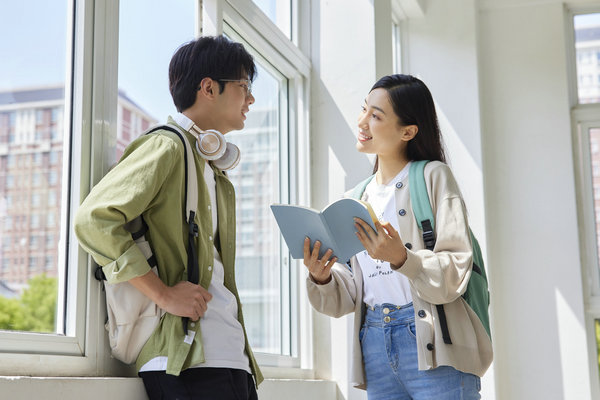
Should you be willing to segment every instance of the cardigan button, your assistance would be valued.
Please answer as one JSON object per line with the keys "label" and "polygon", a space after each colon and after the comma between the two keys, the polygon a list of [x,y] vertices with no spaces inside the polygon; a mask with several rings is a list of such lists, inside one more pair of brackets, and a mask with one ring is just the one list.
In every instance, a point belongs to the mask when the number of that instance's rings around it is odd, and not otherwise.
{"label": "cardigan button", "polygon": [[406,210],[404,209],[400,209],[399,211],[399,215],[401,216],[405,216],[406,214]]}
{"label": "cardigan button", "polygon": [[434,347],[435,346],[431,343],[428,343],[426,346],[427,350],[432,351],[433,351]]}
{"label": "cardigan button", "polygon": [[423,310],[419,310],[418,312],[418,316],[421,318],[425,318],[426,316],[426,312]]}
{"label": "cardigan button", "polygon": [[407,242],[406,244],[405,242],[405,247],[410,250],[411,248],[412,250],[412,244]]}
{"label": "cardigan button", "polygon": [[395,186],[396,186],[397,189],[399,189],[403,187],[403,183],[401,182],[397,182]]}

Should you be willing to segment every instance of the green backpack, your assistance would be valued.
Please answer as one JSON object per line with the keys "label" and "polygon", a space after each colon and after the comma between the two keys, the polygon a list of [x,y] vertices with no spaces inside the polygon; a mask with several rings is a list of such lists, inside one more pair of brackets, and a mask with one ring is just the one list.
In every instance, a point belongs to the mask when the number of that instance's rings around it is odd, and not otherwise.
{"label": "green backpack", "polygon": [[[421,231],[425,245],[428,250],[433,250],[435,243],[435,221],[427,190],[424,174],[425,165],[429,162],[428,160],[412,161],[409,170],[409,188],[413,212],[418,225]],[[473,264],[472,273],[465,292],[462,296],[466,302],[470,306],[480,319],[490,338],[491,338],[489,319],[489,295],[487,278],[480,246],[477,240],[469,227],[469,232],[473,249]],[[440,322],[444,343],[452,344],[443,305],[436,305]],[[351,195],[353,198],[360,199],[366,187],[374,176],[374,174],[356,186]]]}

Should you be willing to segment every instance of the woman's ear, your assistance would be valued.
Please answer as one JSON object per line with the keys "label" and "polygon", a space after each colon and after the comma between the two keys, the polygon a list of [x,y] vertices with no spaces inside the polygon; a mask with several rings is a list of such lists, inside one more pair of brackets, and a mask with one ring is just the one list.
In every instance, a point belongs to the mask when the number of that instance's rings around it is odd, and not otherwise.
{"label": "woman's ear", "polygon": [[403,127],[402,138],[402,140],[407,142],[411,140],[417,135],[418,131],[418,126],[416,125],[408,125]]}

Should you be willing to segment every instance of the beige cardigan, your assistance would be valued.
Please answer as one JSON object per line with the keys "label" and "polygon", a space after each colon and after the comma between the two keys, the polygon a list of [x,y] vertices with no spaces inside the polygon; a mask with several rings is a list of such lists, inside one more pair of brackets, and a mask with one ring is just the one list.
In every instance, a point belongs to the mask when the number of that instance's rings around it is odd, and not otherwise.
{"label": "beige cardigan", "polygon": [[[448,166],[440,162],[431,162],[426,165],[425,176],[435,218],[436,245],[433,252],[426,250],[412,211],[407,176],[403,181],[403,186],[395,192],[396,210],[406,210],[404,217],[397,214],[401,238],[405,244],[410,243],[407,261],[396,271],[407,276],[410,282],[415,314],[419,370],[427,370],[443,365],[448,365],[467,373],[483,376],[491,363],[493,356],[491,340],[477,316],[461,297],[465,290],[472,270],[472,251],[464,203],[457,184]],[[307,288],[309,300],[316,310],[330,316],[339,317],[354,311],[354,332],[351,383],[362,390],[366,388],[359,334],[364,319],[363,286],[362,272],[355,256],[351,258],[352,273],[346,265],[336,264],[332,269],[332,281],[320,286],[307,277]],[[435,304],[444,304],[452,344],[444,344]],[[363,200],[368,201],[367,195],[363,195]]]}

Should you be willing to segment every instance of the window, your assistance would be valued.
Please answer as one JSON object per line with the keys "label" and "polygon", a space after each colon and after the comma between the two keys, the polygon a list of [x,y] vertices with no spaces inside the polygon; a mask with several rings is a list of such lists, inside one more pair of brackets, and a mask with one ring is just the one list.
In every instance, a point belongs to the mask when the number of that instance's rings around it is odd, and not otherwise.
{"label": "window", "polygon": [[[588,308],[588,314],[596,318],[594,322],[593,335],[600,342],[600,332],[597,328],[600,317],[600,307],[598,306],[600,298],[600,167],[600,153],[592,149],[590,142],[600,140],[600,109],[595,110],[595,116],[590,115],[590,110],[579,110],[575,109],[574,114],[578,127],[577,132],[577,140],[581,159],[586,164],[582,164],[583,170],[579,169],[579,185],[578,189],[582,194],[582,201],[585,206],[580,207],[579,216],[586,233],[582,251],[585,255],[584,267],[593,279],[585,286],[589,288],[587,295],[589,299],[586,303]],[[598,376],[597,372],[592,376]]]}
{"label": "window", "polygon": [[57,151],[51,151],[49,154],[49,160],[51,165],[56,165],[59,161],[59,155]]}
{"label": "window", "polygon": [[34,155],[33,165],[35,166],[39,166],[43,163],[42,162],[43,157],[41,152],[36,152]]}
{"label": "window", "polygon": [[600,102],[600,79],[598,79],[600,72],[599,62],[597,62],[600,52],[600,13],[593,13],[591,14],[585,14],[575,15],[574,19],[574,23],[576,58],[576,65],[578,85],[578,97],[579,103],[596,103]]}
{"label": "window", "polygon": [[[166,123],[168,115],[174,115],[176,111],[168,87],[168,66],[175,49],[182,44],[195,38],[196,18],[196,0],[183,0],[175,2],[167,2],[153,1],[149,7],[146,0],[120,1],[119,8],[120,17],[118,50],[119,54],[118,77],[118,90],[116,136],[116,160],[120,157],[126,145],[136,138],[148,127],[158,122]],[[169,29],[147,30],[148,24],[156,26],[169,26]],[[144,32],[144,40],[140,40],[140,32]]]}
{"label": "window", "polygon": [[586,321],[588,336],[589,357],[593,387],[597,397],[600,387],[600,370],[599,366],[600,342],[600,149],[600,82],[591,78],[600,72],[594,56],[600,49],[600,12],[585,14],[580,14],[573,17],[574,40],[572,62],[577,76],[571,76],[577,100],[572,112],[574,146],[577,153],[575,157],[575,167],[577,179],[578,203],[578,220],[581,227],[581,250],[584,271],[582,275],[586,280],[583,284],[585,297]]}
{"label": "window", "polygon": [[56,171],[50,171],[48,174],[48,185],[50,186],[54,186],[57,184],[58,180],[58,175]]}
{"label": "window", "polygon": [[56,217],[54,213],[48,213],[46,219],[46,227],[48,228],[52,228],[55,226],[56,222]]}
{"label": "window", "polygon": [[[45,302],[52,305],[47,326],[0,327],[0,353],[11,353],[11,363],[0,363],[0,373],[7,375],[20,370],[32,375],[102,375],[117,373],[98,335],[105,335],[101,289],[91,276],[87,255],[80,250],[70,231],[73,215],[82,196],[101,178],[129,141],[135,139],[144,129],[176,112],[168,90],[167,66],[175,48],[200,32],[197,0],[170,2],[135,0],[113,2],[53,1],[34,0],[30,2],[8,2],[2,10],[6,20],[0,27],[0,35],[13,39],[0,42],[0,54],[11,54],[10,62],[0,63],[0,107],[0,143],[5,149],[6,169],[0,170],[0,199],[11,198],[12,204],[0,218],[0,280],[9,287],[25,289],[47,278],[51,292]],[[252,107],[245,132],[231,138],[239,143],[244,155],[253,155],[258,159],[244,158],[245,167],[239,166],[262,190],[248,190],[249,207],[237,217],[246,221],[238,250],[247,274],[237,277],[248,321],[261,318],[261,323],[249,323],[249,336],[256,351],[283,358],[269,365],[299,366],[298,306],[295,301],[298,284],[298,263],[291,263],[277,229],[269,219],[271,213],[256,209],[273,201],[298,202],[309,179],[305,176],[308,142],[306,129],[310,62],[292,41],[296,1],[252,1],[227,0],[218,18],[232,39],[243,42],[255,56],[260,69],[254,90],[263,97]],[[151,26],[168,26],[170,29],[147,30]],[[257,142],[244,142],[246,133]],[[40,208],[19,206],[30,202]],[[257,182],[258,170],[264,174]],[[28,24],[20,23],[26,15]],[[110,9],[119,3],[119,10]]]}
{"label": "window", "polygon": [[58,203],[57,202],[56,192],[52,190],[48,192],[48,199],[47,201],[49,206],[53,207],[54,206]]}
{"label": "window", "polygon": [[[244,308],[246,325],[254,351],[289,355],[289,346],[282,346],[282,317],[289,318],[281,308],[281,296],[290,294],[281,292],[281,278],[280,265],[281,255],[277,227],[275,221],[267,215],[261,215],[257,212],[275,202],[280,202],[280,187],[281,173],[285,171],[280,152],[280,136],[288,132],[281,130],[280,117],[287,106],[286,80],[264,61],[257,59],[258,74],[253,86],[253,91],[256,101],[250,108],[244,131],[228,133],[228,140],[238,145],[242,152],[241,167],[231,171],[229,175],[238,193],[237,200],[237,223],[251,228],[250,232],[238,229],[237,246],[241,249],[236,258],[237,283]],[[263,241],[254,230],[261,225],[267,225],[273,233]],[[251,175],[241,179],[242,171],[251,171]],[[261,193],[266,197],[258,198],[256,193]]]}
{"label": "window", "polygon": [[[27,370],[29,374],[41,374],[45,367],[49,375],[53,371],[41,364],[52,363],[65,355],[81,355],[84,348],[85,312],[80,305],[78,296],[85,295],[85,290],[77,287],[77,258],[73,259],[74,264],[68,280],[66,274],[67,266],[66,247],[60,247],[68,241],[68,220],[55,220],[55,230],[39,229],[43,225],[37,207],[42,205],[43,191],[39,189],[31,190],[46,185],[41,170],[42,154],[50,149],[57,151],[68,151],[69,141],[63,141],[63,137],[70,137],[70,125],[62,122],[64,108],[71,109],[71,100],[73,45],[74,17],[82,21],[83,2],[34,0],[30,2],[8,2],[1,7],[4,20],[0,27],[0,35],[8,40],[0,41],[0,54],[10,54],[10,61],[0,62],[0,104],[2,111],[0,130],[9,174],[4,182],[0,180],[0,199],[10,197],[13,203],[0,227],[0,259],[4,260],[0,276],[2,284],[18,294],[17,300],[34,315],[40,310],[45,310],[44,323],[27,318],[10,325],[0,325],[0,353],[12,353],[11,362],[0,365],[0,372],[7,375],[24,370],[22,365],[35,365]],[[51,250],[56,256],[43,277],[39,266],[47,236],[62,235],[63,240]],[[28,290],[37,291],[36,285],[49,281],[45,296],[40,296],[35,304],[26,305],[26,300],[19,296]],[[92,369],[81,368],[86,361],[74,360],[75,368],[89,374]],[[0,315],[19,317],[12,309],[0,309]],[[57,215],[69,208],[61,201],[55,209]],[[58,161],[55,174],[61,174],[65,167]],[[50,128],[55,130],[54,142],[49,136]],[[70,188],[58,186],[57,190],[68,192]],[[82,29],[78,43],[85,34]],[[31,362],[35,357],[39,362]]]}
{"label": "window", "polygon": [[402,62],[403,64],[402,55],[402,27],[401,22],[397,22],[396,19],[393,19],[392,26],[392,39],[393,61],[393,72],[397,74],[398,73],[402,73]]}
{"label": "window", "polygon": [[41,173],[39,172],[34,172],[32,175],[32,186],[35,187],[39,187],[41,184]]}
{"label": "window", "polygon": [[31,214],[30,217],[30,227],[33,228],[39,228],[40,226],[40,218],[39,214]]}
{"label": "window", "polygon": [[40,195],[39,193],[35,193],[31,195],[31,207],[36,208],[40,206]]}
{"label": "window", "polygon": [[292,28],[291,24],[292,20],[292,15],[291,10],[292,4],[291,0],[252,0],[261,10],[284,34],[289,39],[293,38],[291,32]]}
{"label": "window", "polygon": [[[299,349],[308,343],[298,335],[303,314],[298,303],[298,287],[302,270],[297,262],[290,262],[289,254],[268,207],[270,203],[305,202],[305,185],[300,185],[298,170],[308,170],[306,155],[307,132],[303,131],[303,122],[307,115],[305,95],[308,88],[309,64],[300,51],[281,30],[261,18],[263,11],[242,2],[233,1],[223,6],[223,30],[228,37],[243,44],[254,57],[259,72],[252,87],[256,101],[250,108],[245,128],[240,132],[231,132],[226,137],[239,146],[242,153],[240,165],[228,174],[236,189],[238,228],[236,262],[236,278],[241,297],[249,339],[262,365],[300,366]],[[247,21],[262,21],[258,25]],[[209,21],[208,26],[217,25]]]}

